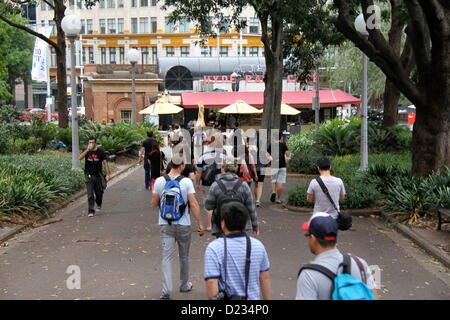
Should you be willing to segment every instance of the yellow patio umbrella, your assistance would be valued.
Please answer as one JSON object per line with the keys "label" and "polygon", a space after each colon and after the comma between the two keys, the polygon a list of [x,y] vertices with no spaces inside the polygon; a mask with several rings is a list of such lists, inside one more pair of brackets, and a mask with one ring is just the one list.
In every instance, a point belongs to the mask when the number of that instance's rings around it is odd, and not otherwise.
{"label": "yellow patio umbrella", "polygon": [[288,105],[283,102],[281,102],[281,115],[297,115],[302,112]]}
{"label": "yellow patio umbrella", "polygon": [[180,112],[184,109],[173,104],[169,103],[163,99],[158,99],[155,103],[144,109],[139,112],[139,114],[148,114],[152,115],[169,114],[175,114]]}
{"label": "yellow patio umbrella", "polygon": [[247,114],[262,113],[263,111],[252,106],[246,103],[245,101],[241,100],[237,100],[236,102],[218,111],[221,113],[228,114]]}

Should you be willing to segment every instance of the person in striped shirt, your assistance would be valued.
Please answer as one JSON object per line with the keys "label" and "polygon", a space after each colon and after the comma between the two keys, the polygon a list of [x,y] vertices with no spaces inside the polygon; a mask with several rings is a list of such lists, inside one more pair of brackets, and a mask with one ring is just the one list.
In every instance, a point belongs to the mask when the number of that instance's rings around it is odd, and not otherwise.
{"label": "person in striped shirt", "polygon": [[235,296],[247,297],[248,300],[270,300],[272,291],[269,271],[270,264],[267,252],[262,242],[252,237],[249,237],[251,250],[250,259],[250,268],[248,282],[248,289],[245,293],[245,271],[247,247],[247,239],[244,231],[249,214],[245,205],[239,202],[230,202],[223,205],[221,209],[221,227],[227,242],[227,267],[225,271],[224,260],[224,238],[219,238],[211,242],[206,248],[204,260],[204,277],[206,284],[206,294],[209,300],[213,298],[220,292],[226,289],[229,294]]}

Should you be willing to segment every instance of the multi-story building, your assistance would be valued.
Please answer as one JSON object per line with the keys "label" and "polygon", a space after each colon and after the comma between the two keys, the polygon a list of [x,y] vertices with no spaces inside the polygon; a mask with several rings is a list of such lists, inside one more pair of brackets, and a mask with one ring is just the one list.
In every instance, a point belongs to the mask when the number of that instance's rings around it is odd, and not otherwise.
{"label": "multi-story building", "polygon": [[[261,31],[259,21],[250,7],[242,12],[242,19],[247,21],[247,27],[239,33],[230,26],[224,24],[221,28],[218,38],[208,38],[203,46],[198,45],[201,39],[197,34],[193,23],[186,19],[175,24],[168,22],[168,12],[161,9],[162,1],[150,0],[101,0],[91,9],[84,8],[84,1],[77,0],[76,5],[70,8],[80,17],[82,25],[81,35],[82,41],[82,52],[80,56],[81,64],[128,64],[126,52],[131,48],[138,48],[141,52],[141,59],[140,64],[157,64],[157,57],[168,57],[177,56],[181,57],[198,56],[263,56],[263,45],[260,39]],[[44,2],[40,2],[37,12],[36,23],[44,23],[46,19],[52,23],[53,12]],[[56,56],[52,49],[52,66],[56,66]],[[73,5],[75,1],[71,0],[68,5]]]}

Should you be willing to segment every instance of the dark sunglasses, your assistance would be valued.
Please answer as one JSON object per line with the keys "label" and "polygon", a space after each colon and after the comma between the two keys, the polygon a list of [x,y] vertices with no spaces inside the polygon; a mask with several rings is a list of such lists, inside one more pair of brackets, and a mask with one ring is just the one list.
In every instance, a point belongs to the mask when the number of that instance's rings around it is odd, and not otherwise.
{"label": "dark sunglasses", "polygon": [[311,235],[311,233],[309,232],[305,232],[304,236],[306,237],[310,237]]}

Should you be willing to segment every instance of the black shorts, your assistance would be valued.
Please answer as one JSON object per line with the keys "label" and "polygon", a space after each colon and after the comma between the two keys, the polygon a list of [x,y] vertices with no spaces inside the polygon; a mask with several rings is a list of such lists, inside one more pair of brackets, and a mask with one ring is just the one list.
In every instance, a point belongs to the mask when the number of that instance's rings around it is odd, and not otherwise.
{"label": "black shorts", "polygon": [[258,181],[256,182],[264,182],[265,175],[259,170],[258,172],[257,170]]}

